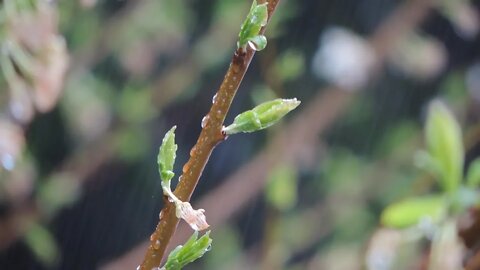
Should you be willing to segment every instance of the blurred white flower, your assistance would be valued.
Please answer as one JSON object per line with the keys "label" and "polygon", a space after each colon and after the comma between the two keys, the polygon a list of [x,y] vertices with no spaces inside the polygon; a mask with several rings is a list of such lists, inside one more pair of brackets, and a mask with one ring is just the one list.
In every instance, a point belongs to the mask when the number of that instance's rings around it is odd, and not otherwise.
{"label": "blurred white flower", "polygon": [[320,46],[316,52],[313,60],[312,67],[314,74],[329,81],[334,84],[346,90],[353,91],[357,90],[363,87],[368,81],[370,72],[375,63],[375,54],[373,50],[365,40],[353,33],[343,28],[334,27],[326,30],[322,36],[320,42]]}

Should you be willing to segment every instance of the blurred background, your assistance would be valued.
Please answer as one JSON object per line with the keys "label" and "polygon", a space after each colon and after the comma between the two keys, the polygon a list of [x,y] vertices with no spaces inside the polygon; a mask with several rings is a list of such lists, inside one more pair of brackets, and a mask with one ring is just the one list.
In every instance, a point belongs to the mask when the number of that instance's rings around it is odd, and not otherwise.
{"label": "blurred background", "polygon": [[[425,243],[420,243],[403,263],[392,265],[388,259],[395,250],[398,234],[382,229],[380,215],[385,206],[402,198],[435,190],[434,180],[415,165],[415,152],[425,148],[423,133],[426,107],[433,98],[440,98],[452,111],[463,129],[467,164],[480,154],[480,1],[458,0],[282,0],[267,29],[268,47],[256,55],[232,105],[227,124],[239,113],[271,98],[299,98],[303,103],[281,123],[266,131],[232,136],[214,150],[192,199],[193,208],[204,208],[212,228],[213,248],[189,269],[423,269]],[[0,9],[0,44],[1,48],[0,111],[0,269],[134,269],[141,261],[162,206],[162,194],[156,161],[157,151],[164,133],[177,124],[177,176],[201,130],[200,120],[208,111],[235,49],[239,28],[252,2],[245,0],[81,0],[59,1],[35,0],[2,0]],[[172,244],[177,246],[192,233],[182,223]],[[463,254],[465,260],[477,251],[470,249]]]}

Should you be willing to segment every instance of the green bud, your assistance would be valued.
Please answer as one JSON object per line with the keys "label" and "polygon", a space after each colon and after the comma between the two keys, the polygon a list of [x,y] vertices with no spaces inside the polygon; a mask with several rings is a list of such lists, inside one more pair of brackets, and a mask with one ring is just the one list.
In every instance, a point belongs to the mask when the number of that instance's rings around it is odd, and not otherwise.
{"label": "green bud", "polygon": [[175,133],[176,126],[173,126],[165,135],[162,141],[162,145],[160,147],[158,156],[157,160],[159,168],[159,172],[162,180],[162,182],[168,182],[172,179],[174,175],[173,168],[176,156],[177,145],[175,143]]}
{"label": "green bud", "polygon": [[267,44],[266,39],[263,35],[259,35],[261,28],[267,24],[268,18],[268,12],[267,3],[264,3],[258,6],[256,0],[253,0],[252,6],[246,19],[242,25],[239,35],[238,48],[245,48],[247,44],[251,45],[253,49],[259,51],[265,48],[266,44]]}
{"label": "green bud", "polygon": [[260,51],[264,49],[265,48],[267,44],[267,40],[265,36],[263,35],[259,35],[255,36],[248,41],[249,46],[256,51]]}
{"label": "green bud", "polygon": [[202,257],[206,252],[210,250],[212,239],[209,237],[210,231],[204,234],[202,237],[198,238],[198,233],[196,230],[189,239],[184,245],[177,246],[169,255],[166,263],[162,269],[167,270],[180,270],[188,264]]}
{"label": "green bud", "polygon": [[301,103],[296,98],[292,99],[277,99],[263,103],[250,110],[240,114],[235,118],[233,123],[222,130],[228,135],[234,134],[242,132],[247,133],[257,131],[271,126],[277,122],[289,112],[296,108]]}
{"label": "green bud", "polygon": [[461,130],[455,118],[444,104],[438,101],[435,101],[430,104],[426,126],[426,140],[429,152],[433,162],[435,162],[435,166],[438,170],[438,179],[442,188],[446,191],[453,191],[457,189],[462,178],[462,173],[464,158],[464,153]]}

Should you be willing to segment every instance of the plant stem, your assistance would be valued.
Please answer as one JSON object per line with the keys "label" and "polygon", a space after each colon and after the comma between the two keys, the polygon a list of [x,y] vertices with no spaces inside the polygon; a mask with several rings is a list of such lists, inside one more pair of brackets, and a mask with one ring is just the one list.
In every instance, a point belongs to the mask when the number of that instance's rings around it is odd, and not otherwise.
{"label": "plant stem", "polygon": [[[219,89],[215,97],[210,110],[206,116],[203,128],[195,145],[190,152],[190,158],[183,168],[183,174],[180,176],[179,181],[174,193],[180,200],[188,202],[198,182],[204,168],[212,152],[216,145],[226,139],[221,130],[222,130],[223,123],[228,112],[232,101],[254,55],[254,50],[248,48],[244,51],[237,48],[232,58],[229,68]],[[179,221],[175,214],[175,205],[164,196],[165,207],[160,211],[159,222],[155,230],[150,238],[150,243],[142,263],[139,269],[146,270],[150,270],[159,266],[161,262],[168,244],[176,229]],[[270,19],[279,1],[280,0],[270,0],[268,3],[268,18]],[[266,27],[262,27],[260,34],[264,33]],[[260,4],[266,1],[258,1]]]}

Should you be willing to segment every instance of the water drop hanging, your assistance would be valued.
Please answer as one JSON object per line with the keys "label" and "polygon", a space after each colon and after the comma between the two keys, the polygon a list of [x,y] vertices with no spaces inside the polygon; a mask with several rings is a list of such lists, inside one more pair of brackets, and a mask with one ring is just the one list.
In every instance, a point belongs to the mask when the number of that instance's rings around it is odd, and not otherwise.
{"label": "water drop hanging", "polygon": [[209,119],[209,117],[207,114],[206,116],[202,118],[201,125],[201,126],[203,129],[206,125]]}

